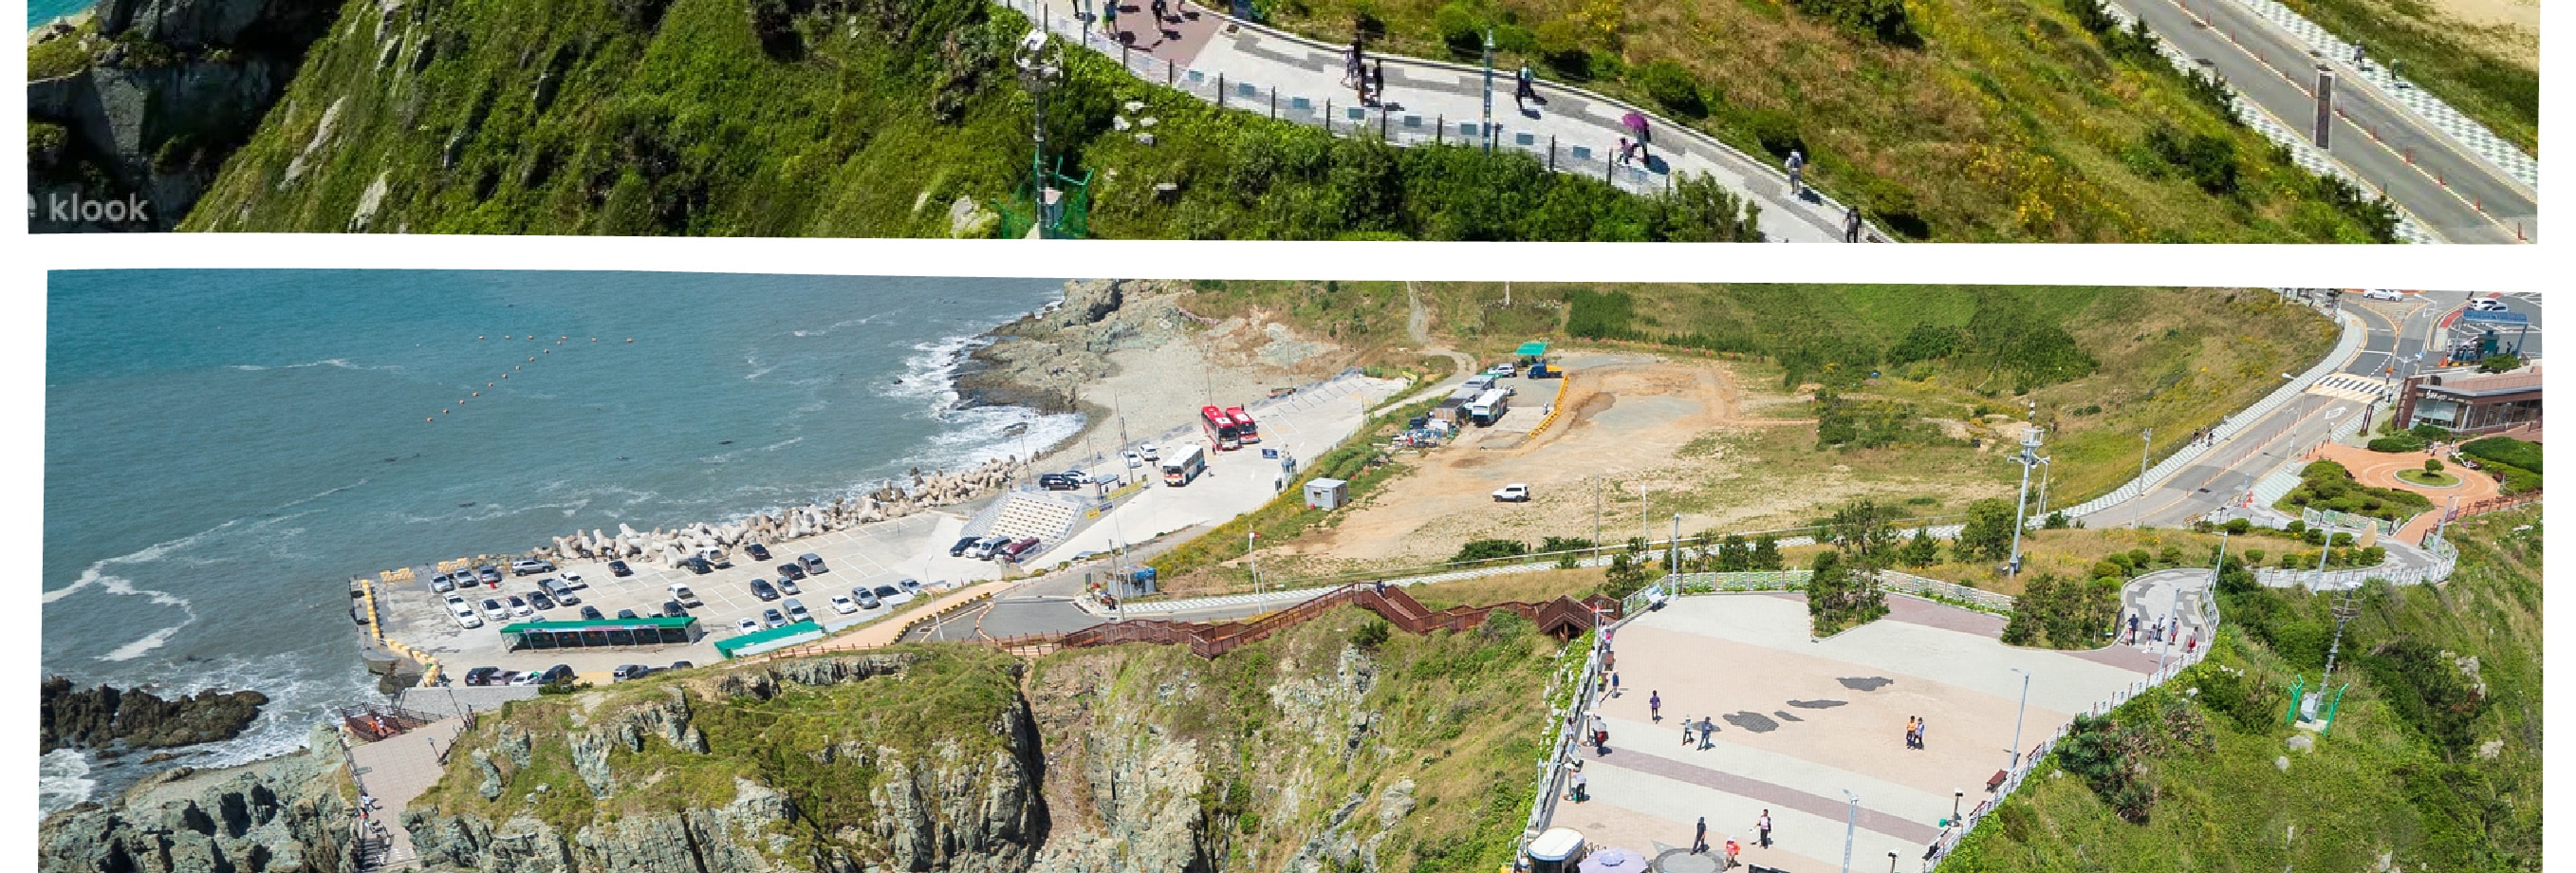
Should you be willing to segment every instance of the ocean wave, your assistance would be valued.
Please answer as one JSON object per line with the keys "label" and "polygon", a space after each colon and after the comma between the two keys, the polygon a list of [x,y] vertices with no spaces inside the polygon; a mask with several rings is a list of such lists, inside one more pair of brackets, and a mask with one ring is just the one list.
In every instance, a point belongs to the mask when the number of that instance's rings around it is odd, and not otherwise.
{"label": "ocean wave", "polygon": [[87,754],[73,749],[57,749],[40,757],[38,792],[38,807],[40,815],[47,815],[90,799],[98,783],[91,775],[92,770]]}
{"label": "ocean wave", "polygon": [[297,364],[281,365],[259,365],[251,364],[231,365],[227,368],[238,371],[253,372],[273,370],[288,370],[327,367],[357,371],[400,371],[405,368],[400,365],[360,365],[343,358],[333,358]]}
{"label": "ocean wave", "polygon": [[799,329],[791,331],[791,335],[797,337],[819,337],[828,336],[833,332],[843,328],[864,325],[870,323],[884,313],[879,313],[856,319],[846,320],[818,329]]}
{"label": "ocean wave", "polygon": [[97,660],[109,662],[127,661],[141,656],[167,643],[171,637],[193,621],[193,615],[189,621],[163,628],[140,639],[128,643],[104,655],[98,656]]}
{"label": "ocean wave", "polygon": [[958,398],[953,384],[961,366],[972,353],[992,341],[986,334],[970,334],[953,336],[913,345],[915,353],[903,359],[907,369],[893,384],[880,390],[885,397],[933,400],[933,410],[953,406]]}

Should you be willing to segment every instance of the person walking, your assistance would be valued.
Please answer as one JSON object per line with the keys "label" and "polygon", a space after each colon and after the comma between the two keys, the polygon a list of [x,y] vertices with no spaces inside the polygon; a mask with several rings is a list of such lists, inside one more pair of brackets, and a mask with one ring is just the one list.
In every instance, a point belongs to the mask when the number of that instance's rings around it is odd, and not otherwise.
{"label": "person walking", "polygon": [[1806,161],[1801,150],[1793,147],[1784,164],[1789,178],[1789,192],[1793,198],[1802,196],[1802,176]]}
{"label": "person walking", "polygon": [[1649,706],[1651,719],[1659,723],[1661,719],[1660,712],[1660,697],[1658,691],[1650,689]]}
{"label": "person walking", "polygon": [[1928,731],[1928,722],[1921,720],[1918,716],[1916,724],[1914,739],[1914,747],[1919,750],[1926,749],[1926,735]]}
{"label": "person walking", "polygon": [[1905,726],[1905,748],[1910,749],[1916,748],[1917,732],[1917,718],[1910,715]]}
{"label": "person walking", "polygon": [[1731,869],[1739,865],[1738,859],[1742,846],[1730,834],[1724,842],[1724,854],[1721,869]]}
{"label": "person walking", "polygon": [[1630,140],[1622,135],[1618,140],[1618,146],[1614,163],[1624,165],[1629,161],[1633,148]]}
{"label": "person walking", "polygon": [[1514,90],[1514,98],[1516,109],[1526,112],[1526,103],[1539,100],[1534,85],[1534,75],[1530,66],[1524,62],[1520,67],[1516,75]]}
{"label": "person walking", "polygon": [[1614,671],[1610,675],[1610,696],[1616,698],[1620,696],[1621,692],[1621,686],[1619,674]]}
{"label": "person walking", "polygon": [[1704,716],[1700,723],[1701,733],[1699,749],[1706,750],[1713,748],[1712,736],[1716,730],[1713,721],[1710,717]]}
{"label": "person walking", "polygon": [[1588,778],[1581,768],[1581,763],[1577,762],[1572,782],[1572,800],[1577,803],[1582,803],[1588,801]]}
{"label": "person walking", "polygon": [[1856,205],[1847,206],[1844,224],[1845,243],[1858,243],[1862,241],[1862,234],[1863,224],[1860,212]]}
{"label": "person walking", "polygon": [[1697,726],[1693,721],[1684,716],[1681,720],[1682,747],[1688,748],[1693,744]]}
{"label": "person walking", "polygon": [[1769,848],[1772,844],[1772,820],[1769,812],[1766,807],[1757,819],[1756,826],[1758,837],[1758,845],[1764,848]]}
{"label": "person walking", "polygon": [[1708,845],[1706,840],[1707,826],[1705,816],[1700,816],[1696,822],[1694,835],[1689,853],[1694,855],[1707,851]]}
{"label": "person walking", "polygon": [[1117,25],[1117,16],[1123,0],[1104,0],[1101,20],[1104,33],[1115,41],[1123,41]]}
{"label": "person walking", "polygon": [[1370,88],[1373,104],[1384,104],[1385,84],[1385,70],[1384,61],[1381,57],[1372,66]]}

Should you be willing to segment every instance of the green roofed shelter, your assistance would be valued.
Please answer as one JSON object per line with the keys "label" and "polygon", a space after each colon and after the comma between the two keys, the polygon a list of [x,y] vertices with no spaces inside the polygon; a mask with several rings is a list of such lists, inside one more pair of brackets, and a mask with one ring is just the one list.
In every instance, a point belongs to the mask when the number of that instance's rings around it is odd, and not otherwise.
{"label": "green roofed shelter", "polygon": [[728,659],[762,653],[787,646],[821,638],[825,633],[820,625],[810,620],[718,640],[715,645],[719,655]]}
{"label": "green roofed shelter", "polygon": [[511,649],[548,649],[675,645],[695,642],[705,635],[695,616],[623,619],[525,622],[505,626],[500,631]]}
{"label": "green roofed shelter", "polygon": [[1519,346],[1516,354],[1525,358],[1541,357],[1546,354],[1548,344],[1543,341],[1528,341]]}

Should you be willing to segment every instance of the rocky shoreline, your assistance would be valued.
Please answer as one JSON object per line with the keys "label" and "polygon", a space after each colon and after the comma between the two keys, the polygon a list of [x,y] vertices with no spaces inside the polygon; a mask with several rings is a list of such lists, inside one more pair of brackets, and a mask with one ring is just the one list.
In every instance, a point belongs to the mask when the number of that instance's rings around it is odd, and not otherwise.
{"label": "rocky shoreline", "polygon": [[241,735],[268,702],[267,696],[255,690],[231,691],[210,690],[166,700],[146,691],[100,685],[94,688],[76,688],[68,678],[56,676],[42,683],[40,699],[40,752],[71,748],[111,755],[128,750],[162,749],[229,740]]}
{"label": "rocky shoreline", "polygon": [[85,802],[45,818],[37,835],[38,870],[84,873],[205,873],[230,870],[246,873],[322,873],[357,869],[350,833],[356,810],[343,791],[345,762],[333,728],[325,724],[307,735],[307,750],[242,767],[202,772],[183,767],[150,776],[110,804]]}
{"label": "rocky shoreline", "polygon": [[1125,349],[1147,348],[1183,339],[1190,316],[1178,307],[1177,298],[1189,292],[1185,283],[1159,280],[1076,280],[1067,283],[1064,300],[999,328],[961,364],[955,383],[962,404],[970,406],[1024,406],[1049,414],[1084,412],[1097,420],[1099,411],[1081,408],[1079,388],[1111,376],[1110,354]]}

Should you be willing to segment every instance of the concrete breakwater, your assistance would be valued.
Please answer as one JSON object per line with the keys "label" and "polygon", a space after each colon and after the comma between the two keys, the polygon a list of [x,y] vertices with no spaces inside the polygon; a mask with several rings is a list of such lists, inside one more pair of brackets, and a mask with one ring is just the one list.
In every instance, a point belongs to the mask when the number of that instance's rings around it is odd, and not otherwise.
{"label": "concrete breakwater", "polygon": [[890,484],[864,495],[837,498],[828,504],[808,504],[725,524],[700,523],[640,533],[622,522],[613,536],[600,529],[554,538],[554,545],[530,551],[526,556],[553,561],[626,559],[651,561],[670,568],[703,549],[728,549],[747,543],[773,544],[910,515],[933,508],[966,501],[1008,486],[1027,466],[1025,458],[996,458],[964,471],[911,471],[909,484]]}

